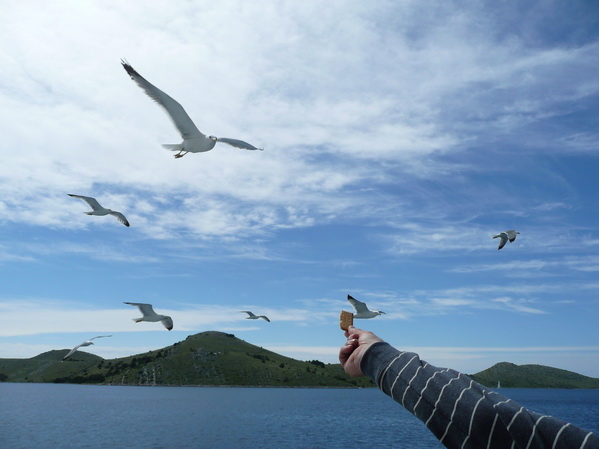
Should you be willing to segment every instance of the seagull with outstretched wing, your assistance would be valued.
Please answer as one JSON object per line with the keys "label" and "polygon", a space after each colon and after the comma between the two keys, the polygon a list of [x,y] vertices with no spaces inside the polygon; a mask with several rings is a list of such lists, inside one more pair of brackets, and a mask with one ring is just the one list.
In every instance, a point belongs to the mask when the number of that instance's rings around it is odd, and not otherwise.
{"label": "seagull with outstretched wing", "polygon": [[354,318],[363,319],[373,318],[379,315],[386,313],[382,311],[373,311],[369,310],[366,304],[362,302],[357,300],[350,295],[347,295],[347,299],[356,311],[354,314]]}
{"label": "seagull with outstretched wing", "polygon": [[112,337],[112,335],[103,335],[101,336],[97,336],[85,341],[82,343],[76,346],[72,349],[65,355],[61,361],[65,360],[78,350],[80,347],[84,347],[89,346],[95,344],[91,341],[99,338]]}
{"label": "seagull with outstretched wing", "polygon": [[256,315],[250,311],[240,311],[240,313],[245,313],[249,315],[245,318],[247,319],[251,319],[255,320],[258,319],[262,319],[268,322],[270,322],[270,320],[267,316],[261,315]]}
{"label": "seagull with outstretched wing", "polygon": [[145,93],[159,105],[164,109],[179,132],[184,141],[179,144],[163,144],[162,146],[166,149],[177,152],[174,157],[179,158],[190,152],[194,153],[210,151],[217,142],[222,142],[238,148],[249,150],[264,150],[241,140],[228,138],[218,138],[214,136],[207,136],[200,132],[194,123],[181,105],[171,97],[153,85],[144,78],[126,61],[122,59],[121,63],[128,74]]}
{"label": "seagull with outstretched wing", "polygon": [[500,242],[497,250],[501,250],[506,244],[509,240],[510,243],[515,241],[517,234],[520,234],[520,232],[513,230],[508,230],[500,233],[492,237],[495,238],[500,238]]}
{"label": "seagull with outstretched wing", "polygon": [[137,323],[144,321],[151,322],[161,322],[167,330],[171,331],[173,327],[173,319],[169,316],[158,314],[154,311],[151,304],[141,303],[123,302],[126,304],[134,306],[137,306],[143,315],[141,318],[132,319]]}
{"label": "seagull with outstretched wing", "polygon": [[102,216],[109,215],[115,216],[121,223],[127,227],[130,227],[130,224],[124,215],[120,212],[105,208],[99,204],[99,203],[95,198],[79,195],[72,194],[68,194],[69,196],[80,199],[87,203],[92,209],[92,211],[84,212],[85,214],[90,215]]}

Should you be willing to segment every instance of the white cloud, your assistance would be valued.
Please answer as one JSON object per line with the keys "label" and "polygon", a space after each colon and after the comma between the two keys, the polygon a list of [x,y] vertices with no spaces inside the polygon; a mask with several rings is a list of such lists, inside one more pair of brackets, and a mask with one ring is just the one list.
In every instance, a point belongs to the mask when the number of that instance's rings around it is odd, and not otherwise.
{"label": "white cloud", "polygon": [[394,255],[407,255],[433,251],[450,251],[463,250],[472,251],[486,249],[490,247],[483,230],[475,226],[464,224],[433,224],[411,222],[397,225],[398,232],[381,237],[388,242],[387,252]]}
{"label": "white cloud", "polygon": [[[149,238],[167,239],[174,228],[198,238],[261,234],[272,229],[307,226],[345,215],[370,203],[368,195],[352,195],[350,191],[361,184],[403,173],[434,178],[440,170],[450,175],[465,166],[439,163],[433,156],[461,150],[479,131],[472,127],[470,137],[445,110],[456,99],[469,117],[478,114],[488,123],[488,103],[500,101],[501,116],[498,128],[521,128],[523,114],[530,120],[543,120],[538,111],[551,111],[552,105],[596,94],[598,87],[569,88],[555,78],[540,77],[548,71],[583,76],[594,47],[529,51],[516,41],[497,41],[493,34],[472,25],[485,16],[481,8],[461,9],[443,7],[444,15],[427,15],[427,33],[413,25],[424,13],[416,3],[386,4],[381,10],[338,2],[310,6],[287,3],[248,9],[231,0],[216,7],[157,4],[133,15],[129,6],[91,3],[77,8],[78,14],[67,14],[60,5],[47,4],[34,10],[25,5],[8,10],[3,33],[10,37],[14,50],[6,56],[4,79],[11,87],[2,91],[1,113],[12,132],[6,144],[16,150],[0,170],[1,192],[12,212],[10,220],[46,226],[81,227],[80,220],[67,219],[78,206],[57,200],[64,192],[101,194],[130,215]],[[189,155],[177,162],[158,144],[179,140],[168,119],[119,68],[119,58],[125,56],[148,79],[181,101],[203,131],[243,138],[266,147],[264,154],[249,154],[230,148],[217,148],[211,154]],[[432,232],[424,236],[447,251],[459,244],[443,242],[442,235]],[[24,18],[43,34],[32,37],[22,25]],[[416,247],[405,241],[396,243],[402,253],[415,252]],[[519,94],[524,88],[529,96],[523,100]],[[46,26],[49,17],[53,17],[53,27]],[[395,33],[405,26],[407,35]]]}
{"label": "white cloud", "polygon": [[526,305],[531,300],[521,299],[516,299],[509,297],[503,296],[496,298],[477,298],[475,299],[467,297],[458,298],[454,297],[433,297],[431,301],[432,309],[438,313],[445,310],[460,308],[465,309],[493,309],[511,311],[533,314],[545,314],[543,310]]}
{"label": "white cloud", "polygon": [[492,264],[481,264],[456,267],[449,270],[453,272],[464,273],[491,271],[499,273],[504,273],[512,277],[519,277],[525,275],[526,272],[533,271],[536,275],[545,270],[551,272],[552,268],[563,274],[564,269],[579,271],[597,271],[599,268],[599,257],[594,255],[582,255],[578,256],[564,256],[559,258],[545,259],[516,260],[508,262],[500,262]]}
{"label": "white cloud", "polygon": [[533,314],[543,314],[547,312],[527,305],[526,304],[531,301],[525,300],[514,300],[513,298],[505,297],[501,297],[490,300],[493,302],[500,304],[508,309],[514,310],[519,312]]}
{"label": "white cloud", "polygon": [[[0,337],[6,337],[60,333],[80,333],[93,331],[108,332],[142,332],[162,330],[161,323],[141,323],[133,324],[132,320],[141,315],[137,308],[123,304],[116,308],[101,308],[77,302],[41,299],[28,299],[8,300],[0,300],[0,312],[7,323],[0,330]],[[324,310],[316,316],[310,309],[288,307],[274,308],[257,305],[249,305],[225,306],[217,304],[178,304],[178,308],[170,308],[154,304],[157,313],[172,316],[175,330],[183,332],[197,332],[201,329],[212,328],[227,330],[241,329],[251,330],[256,328],[255,323],[246,321],[245,315],[238,312],[242,310],[252,310],[262,315],[266,315],[274,322],[288,322],[295,325],[302,325],[308,322],[314,323],[334,317],[338,312]],[[127,302],[146,302],[131,297]]]}
{"label": "white cloud", "polygon": [[30,262],[36,259],[26,255],[12,253],[4,248],[1,244],[0,247],[0,262]]}

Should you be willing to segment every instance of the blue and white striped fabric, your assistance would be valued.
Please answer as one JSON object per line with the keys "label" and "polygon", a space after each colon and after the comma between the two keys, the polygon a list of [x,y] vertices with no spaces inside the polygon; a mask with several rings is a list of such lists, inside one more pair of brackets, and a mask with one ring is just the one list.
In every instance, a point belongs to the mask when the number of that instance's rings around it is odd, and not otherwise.
{"label": "blue and white striped fabric", "polygon": [[385,342],[373,344],[364,355],[361,364],[362,372],[376,382],[380,389],[402,405],[421,420],[445,447],[452,449],[599,449],[599,438],[594,433],[586,431],[556,418],[529,411],[515,402],[475,382],[465,375],[454,370],[438,368],[421,360],[417,354],[399,351]]}

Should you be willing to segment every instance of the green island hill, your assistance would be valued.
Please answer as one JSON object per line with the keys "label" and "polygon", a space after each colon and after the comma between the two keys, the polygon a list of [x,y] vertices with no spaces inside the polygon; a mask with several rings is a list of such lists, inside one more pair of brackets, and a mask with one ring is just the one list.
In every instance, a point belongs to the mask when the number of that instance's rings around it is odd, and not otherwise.
{"label": "green island hill", "polygon": [[[164,348],[137,355],[113,359],[107,359],[82,351],[77,351],[68,360],[61,361],[70,349],[52,350],[27,359],[0,359],[0,382],[66,383],[87,384],[155,386],[159,385],[296,387],[358,388],[375,387],[374,383],[365,377],[353,378],[347,375],[339,364],[326,364],[317,360],[301,361],[287,357],[248,343],[230,334],[214,331],[207,331],[189,336],[185,340]],[[519,365],[503,362],[478,373],[470,375],[472,379],[488,387],[497,387],[498,383],[507,388],[599,388],[599,379],[587,377],[573,372],[539,365]]]}

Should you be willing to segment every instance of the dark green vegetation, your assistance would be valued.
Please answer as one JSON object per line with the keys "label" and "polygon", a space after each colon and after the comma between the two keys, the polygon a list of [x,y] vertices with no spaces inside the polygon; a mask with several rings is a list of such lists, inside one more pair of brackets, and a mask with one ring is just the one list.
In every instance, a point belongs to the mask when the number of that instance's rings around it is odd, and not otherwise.
{"label": "dark green vegetation", "polygon": [[0,359],[0,381],[19,382],[73,383],[134,385],[201,385],[319,387],[365,387],[374,386],[367,378],[352,378],[347,376],[339,364],[325,364],[316,360],[305,362],[289,358],[247,343],[231,334],[209,331],[190,336],[183,341],[162,349],[128,357],[108,360],[79,350],[65,361],[61,362],[68,349],[50,351],[29,359]]}
{"label": "dark green vegetation", "polygon": [[[53,350],[28,359],[0,359],[0,382],[32,382],[134,385],[183,385],[309,387],[373,387],[373,383],[365,378],[352,378],[347,376],[339,364],[325,364],[317,360],[305,362],[286,357],[245,342],[231,334],[209,331],[190,336],[182,342],[154,351],[129,357],[107,360],[86,352],[78,351],[66,361],[60,362],[69,350]],[[538,365],[519,365],[503,362],[469,377],[488,387],[497,387],[498,380],[504,388],[599,388],[599,380],[564,370]]]}
{"label": "dark green vegetation", "polygon": [[506,388],[563,388],[567,389],[576,388],[592,389],[599,388],[599,379],[584,376],[570,371],[539,365],[517,365],[510,363],[502,362],[476,374],[469,376],[474,380],[488,387],[497,387],[498,381],[501,383],[501,387]]}

